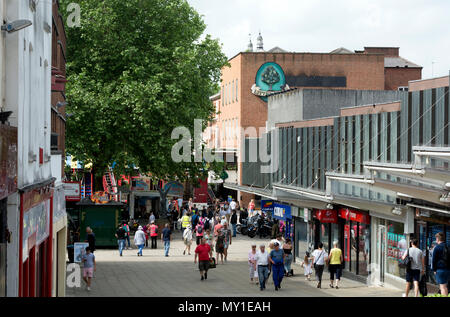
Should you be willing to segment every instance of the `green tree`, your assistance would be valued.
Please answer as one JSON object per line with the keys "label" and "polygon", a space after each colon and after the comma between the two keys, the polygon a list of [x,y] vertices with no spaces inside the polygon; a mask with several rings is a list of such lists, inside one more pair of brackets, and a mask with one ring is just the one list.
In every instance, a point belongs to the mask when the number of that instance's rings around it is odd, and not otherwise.
{"label": "green tree", "polygon": [[[206,168],[221,169],[216,163],[206,167],[201,163],[174,163],[171,159],[171,149],[176,140],[171,140],[171,132],[175,127],[185,126],[193,133],[194,119],[204,119],[205,124],[212,119],[215,110],[208,97],[218,92],[221,69],[228,62],[219,43],[208,35],[201,39],[205,25],[200,15],[184,0],[85,0],[79,2],[81,9],[81,27],[66,27],[67,39],[67,80],[66,93],[69,104],[66,111],[73,114],[67,121],[67,151],[76,159],[87,163],[92,162],[97,181],[112,162],[116,162],[115,172],[123,172],[136,166],[143,172],[151,172],[155,178],[162,179],[196,180],[208,174]],[[67,17],[70,13],[65,9],[72,0],[62,0],[60,9]]]}
{"label": "green tree", "polygon": [[262,76],[261,80],[268,85],[269,85],[269,90],[272,90],[272,85],[280,81],[280,77],[278,73],[274,67],[272,66],[270,66],[266,68],[262,75]]}

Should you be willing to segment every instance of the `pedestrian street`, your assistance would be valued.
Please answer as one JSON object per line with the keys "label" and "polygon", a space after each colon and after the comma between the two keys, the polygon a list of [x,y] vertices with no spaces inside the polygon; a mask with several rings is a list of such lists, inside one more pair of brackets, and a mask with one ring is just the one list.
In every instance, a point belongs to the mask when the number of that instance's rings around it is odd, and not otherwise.
{"label": "pedestrian street", "polygon": [[198,269],[198,264],[194,264],[195,240],[191,247],[191,255],[183,255],[184,245],[181,239],[181,234],[178,232],[173,235],[169,257],[165,257],[162,243],[158,239],[158,250],[145,248],[142,257],[137,257],[137,248],[132,245],[132,250],[124,250],[124,255],[120,257],[117,249],[98,249],[95,253],[97,266],[92,283],[92,289],[88,292],[83,281],[81,288],[71,288],[67,287],[66,296],[71,297],[182,297],[244,297],[255,296],[275,297],[293,296],[309,297],[340,296],[377,297],[381,296],[396,297],[402,297],[402,291],[385,287],[368,287],[364,284],[344,278],[341,283],[341,288],[337,290],[329,288],[329,273],[325,271],[321,289],[317,289],[313,274],[311,281],[306,281],[299,262],[293,263],[294,277],[283,278],[282,287],[277,293],[274,289],[271,274],[265,291],[260,291],[259,285],[250,283],[247,259],[252,242],[268,244],[269,240],[252,239],[246,236],[239,235],[234,239],[229,249],[228,260],[224,265],[219,263],[216,268],[208,270],[208,277],[207,281],[201,281]]}

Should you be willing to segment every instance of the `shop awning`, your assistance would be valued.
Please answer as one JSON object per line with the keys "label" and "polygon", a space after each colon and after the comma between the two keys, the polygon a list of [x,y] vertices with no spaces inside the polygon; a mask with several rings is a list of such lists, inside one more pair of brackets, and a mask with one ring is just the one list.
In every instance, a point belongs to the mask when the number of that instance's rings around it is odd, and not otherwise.
{"label": "shop awning", "polygon": [[228,189],[236,190],[237,191],[241,191],[252,194],[260,196],[274,200],[278,200],[277,199],[273,194],[273,190],[271,189],[260,188],[251,186],[241,185],[228,183],[224,183],[224,187]]}

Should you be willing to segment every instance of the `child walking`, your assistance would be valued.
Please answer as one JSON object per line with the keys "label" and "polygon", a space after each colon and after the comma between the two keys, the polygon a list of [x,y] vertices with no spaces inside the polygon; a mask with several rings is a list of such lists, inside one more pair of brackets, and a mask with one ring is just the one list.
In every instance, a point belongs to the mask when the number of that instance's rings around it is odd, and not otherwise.
{"label": "child walking", "polygon": [[95,257],[93,253],[91,253],[90,247],[86,247],[86,254],[83,256],[82,261],[84,263],[83,272],[83,279],[86,283],[87,284],[86,288],[88,292],[89,291],[91,290],[91,281],[93,276],[93,272],[96,271],[96,266]]}
{"label": "child walking", "polygon": [[312,264],[310,261],[310,256],[309,252],[306,252],[306,254],[304,258],[304,260],[301,265],[304,269],[304,274],[306,278],[304,279],[309,281],[311,280],[312,270]]}

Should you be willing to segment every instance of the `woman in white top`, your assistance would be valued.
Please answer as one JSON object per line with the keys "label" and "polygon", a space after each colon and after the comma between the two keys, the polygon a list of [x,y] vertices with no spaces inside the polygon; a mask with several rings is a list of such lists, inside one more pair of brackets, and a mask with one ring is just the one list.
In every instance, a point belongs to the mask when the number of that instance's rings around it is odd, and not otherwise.
{"label": "woman in white top", "polygon": [[256,266],[256,259],[255,259],[257,251],[256,249],[256,245],[254,242],[251,247],[252,247],[248,254],[248,259],[250,278],[250,283],[254,283],[254,277],[256,281],[255,273],[257,269]]}
{"label": "woman in white top", "polygon": [[143,227],[139,225],[138,229],[135,234],[134,238],[134,242],[135,244],[139,249],[137,256],[142,256],[142,251],[145,244],[146,238],[145,234],[143,231]]}
{"label": "woman in white top", "polygon": [[315,270],[316,280],[318,281],[317,288],[321,288],[321,282],[326,259],[328,258],[327,252],[323,249],[323,243],[319,242],[318,249],[314,250],[312,254],[312,262]]}
{"label": "woman in white top", "polygon": [[190,254],[190,247],[192,243],[192,227],[191,225],[187,225],[189,226],[184,230],[183,235],[183,239],[185,246],[185,250],[183,251],[183,255],[185,255],[187,249],[189,256]]}

